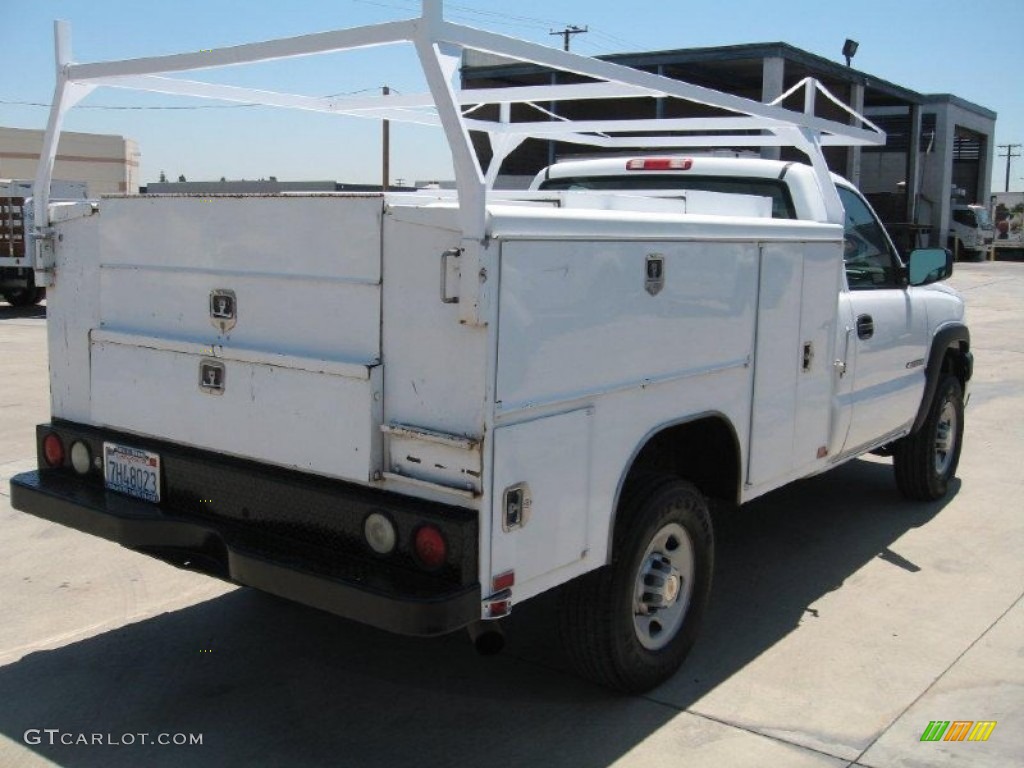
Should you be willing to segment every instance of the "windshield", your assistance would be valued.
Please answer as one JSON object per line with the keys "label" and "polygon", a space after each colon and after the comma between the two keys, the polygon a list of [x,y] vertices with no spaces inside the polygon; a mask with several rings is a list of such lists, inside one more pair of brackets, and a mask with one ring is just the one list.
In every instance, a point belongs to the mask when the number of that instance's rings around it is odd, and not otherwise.
{"label": "windshield", "polygon": [[576,176],[546,179],[540,186],[540,190],[650,190],[693,190],[719,193],[752,195],[771,198],[773,218],[796,219],[794,206],[787,185],[782,180],[757,178],[659,174],[639,174],[630,176],[615,175],[603,176]]}
{"label": "windshield", "polygon": [[992,221],[987,210],[982,208],[974,208],[973,210],[977,218],[978,226],[981,228],[990,228],[993,226]]}

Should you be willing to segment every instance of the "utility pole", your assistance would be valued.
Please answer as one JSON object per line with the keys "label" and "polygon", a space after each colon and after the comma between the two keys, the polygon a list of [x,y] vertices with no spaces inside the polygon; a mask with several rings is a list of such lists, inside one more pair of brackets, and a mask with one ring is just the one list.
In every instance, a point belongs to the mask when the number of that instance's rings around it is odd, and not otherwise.
{"label": "utility pole", "polygon": [[1000,149],[1006,149],[1006,155],[999,155],[999,157],[1006,157],[1005,186],[1004,192],[1009,192],[1009,183],[1010,177],[1011,159],[1017,157],[1021,156],[1020,152],[1014,153],[1013,149],[1019,149],[1023,146],[1019,143],[1013,144],[996,145]]}
{"label": "utility pole", "polygon": [[574,25],[567,25],[564,29],[559,31],[553,30],[549,33],[550,35],[563,37],[563,50],[567,52],[570,50],[570,37],[577,34],[586,33],[589,31],[588,27],[581,27]]}
{"label": "utility pole", "polygon": [[[390,185],[390,121],[385,118],[382,122],[382,191],[387,192]],[[390,94],[390,87],[385,84],[382,88],[382,95],[385,97]]]}

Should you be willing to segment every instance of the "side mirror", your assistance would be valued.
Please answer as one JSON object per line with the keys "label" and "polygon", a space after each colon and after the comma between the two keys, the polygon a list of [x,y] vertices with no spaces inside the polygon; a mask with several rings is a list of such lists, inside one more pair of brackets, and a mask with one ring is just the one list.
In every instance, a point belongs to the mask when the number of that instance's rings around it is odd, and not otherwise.
{"label": "side mirror", "polygon": [[914,250],[909,256],[907,269],[908,273],[908,281],[911,286],[921,286],[947,279],[953,272],[953,257],[949,250],[934,248]]}

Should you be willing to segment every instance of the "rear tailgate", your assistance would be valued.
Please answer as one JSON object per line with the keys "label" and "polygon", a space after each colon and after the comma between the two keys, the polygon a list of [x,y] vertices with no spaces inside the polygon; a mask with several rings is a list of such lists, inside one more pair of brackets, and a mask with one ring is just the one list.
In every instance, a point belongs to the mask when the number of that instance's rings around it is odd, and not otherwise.
{"label": "rear tailgate", "polygon": [[104,199],[100,219],[100,321],[89,337],[92,423],[353,481],[367,481],[380,467],[381,378],[380,366],[381,252],[381,196],[178,196]]}

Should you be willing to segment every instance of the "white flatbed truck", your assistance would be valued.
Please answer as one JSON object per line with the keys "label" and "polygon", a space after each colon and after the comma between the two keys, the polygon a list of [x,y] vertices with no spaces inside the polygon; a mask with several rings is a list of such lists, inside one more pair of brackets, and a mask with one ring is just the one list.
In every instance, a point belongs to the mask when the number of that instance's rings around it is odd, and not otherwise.
{"label": "white flatbed truck", "polygon": [[[15,307],[27,307],[41,302],[45,296],[45,289],[36,286],[33,265],[31,258],[32,246],[31,240],[32,230],[31,208],[27,205],[31,200],[33,182],[28,180],[0,179],[0,297]],[[85,182],[54,180],[51,185],[51,200],[83,200],[87,198],[87,186]]]}
{"label": "white flatbed truck", "polygon": [[[12,479],[12,506],[158,557],[392,631],[427,636],[469,627],[481,647],[495,647],[497,621],[518,603],[558,587],[560,632],[580,673],[622,691],[646,690],[674,674],[692,645],[710,594],[714,555],[712,500],[736,505],[877,448],[894,453],[899,487],[912,498],[943,496],[959,456],[971,356],[961,299],[937,283],[952,270],[945,250],[915,251],[906,266],[837,189],[821,155],[823,144],[878,144],[880,131],[814,117],[815,82],[806,82],[805,112],[794,112],[447,22],[437,1],[426,0],[422,16],[405,21],[190,54],[92,64],[72,63],[67,28],[57,25],[58,82],[35,193],[37,283],[47,286],[52,421],[38,426],[38,469]],[[459,193],[109,197],[94,203],[48,204],[45,194],[63,115],[72,104],[99,84],[439,125],[452,150]],[[792,145],[806,152],[810,165],[790,164],[785,188],[795,215],[777,217],[771,190],[700,188],[662,195],[641,192],[553,190],[501,195],[491,189],[503,159],[530,136],[614,148]],[[431,93],[380,98],[319,99],[163,77],[165,73],[399,42],[414,44]],[[721,116],[664,120],[560,120],[537,108],[538,119],[510,120],[511,107],[571,99],[652,97],[713,104]],[[462,91],[455,80],[461,48],[472,48],[584,75],[594,83]],[[494,157],[485,169],[471,147],[470,130],[488,135]],[[758,161],[734,160],[753,178],[769,169]],[[668,175],[687,159],[664,159]],[[497,103],[495,120],[476,108]]]}

